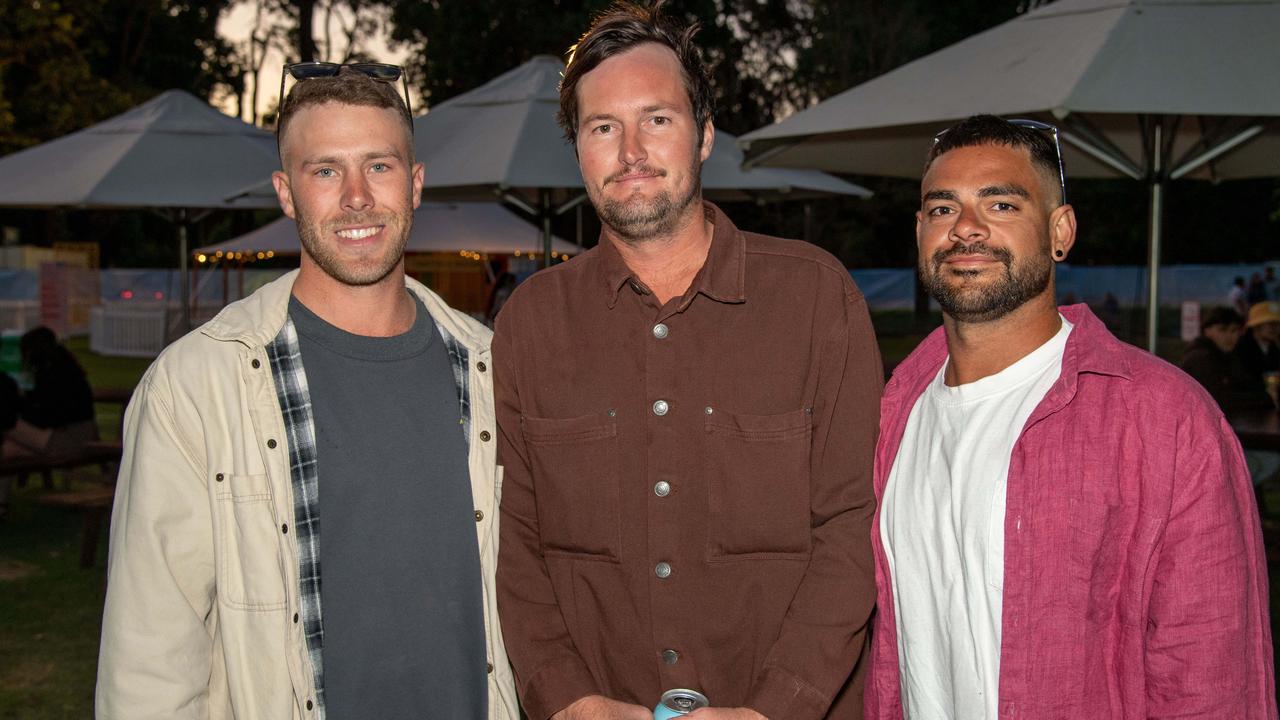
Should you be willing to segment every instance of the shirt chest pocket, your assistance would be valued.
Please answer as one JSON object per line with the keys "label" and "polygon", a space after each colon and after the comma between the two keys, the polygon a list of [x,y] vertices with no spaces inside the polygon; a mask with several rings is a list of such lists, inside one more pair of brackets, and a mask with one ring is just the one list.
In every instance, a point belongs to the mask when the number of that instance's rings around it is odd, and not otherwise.
{"label": "shirt chest pocket", "polygon": [[593,415],[567,419],[549,419],[523,416],[521,422],[533,472],[541,545],[547,555],[565,555],[617,562],[620,551],[619,479],[616,423],[600,416]]}
{"label": "shirt chest pocket", "polygon": [[220,602],[236,609],[262,611],[279,609],[285,605],[286,597],[280,562],[280,551],[282,527],[277,525],[268,484],[268,476],[264,475],[228,475],[216,494],[215,525],[217,536],[216,562],[217,594]]}
{"label": "shirt chest pocket", "polygon": [[811,537],[809,463],[812,426],[811,415],[806,409],[773,415],[737,415],[714,409],[704,420],[705,449],[703,470],[709,492],[708,560],[806,556],[810,549]]}

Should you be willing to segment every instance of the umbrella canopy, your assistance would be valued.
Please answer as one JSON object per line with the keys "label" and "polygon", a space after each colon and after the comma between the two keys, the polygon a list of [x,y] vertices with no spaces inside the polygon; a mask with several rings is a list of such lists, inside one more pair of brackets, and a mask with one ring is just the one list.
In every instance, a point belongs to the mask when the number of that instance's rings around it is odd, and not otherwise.
{"label": "umbrella canopy", "polygon": [[[538,229],[499,206],[489,203],[424,203],[415,211],[411,234],[405,247],[406,252],[451,252],[468,251],[490,254],[534,253],[541,250],[541,237]],[[296,222],[287,217],[282,217],[262,227],[229,241],[196,249],[196,253],[208,255],[237,252],[253,253],[270,251],[280,255],[299,254],[301,250]],[[554,237],[552,251],[563,254],[575,254],[579,250],[575,245]]]}
{"label": "umbrella canopy", "polygon": [[1184,177],[1223,179],[1280,176],[1280,48],[1275,29],[1280,26],[1280,0],[1058,0],[853,88],[778,123],[742,136],[748,165],[775,165],[918,178],[933,134],[960,119],[978,113],[1039,118],[1062,127],[1068,177],[1128,177],[1150,183],[1152,197],[1148,340],[1154,350],[1163,182]]}
{"label": "umbrella canopy", "polygon": [[235,207],[225,199],[241,187],[269,175],[278,165],[273,135],[220,112],[194,96],[181,90],[169,90],[118,116],[54,140],[0,158],[0,207],[147,208],[159,210],[178,224],[183,322],[189,327],[189,281],[187,275],[187,223],[211,209]]}
{"label": "umbrella canopy", "polygon": [[0,158],[0,206],[27,207],[206,209],[230,207],[225,199],[238,189],[269,176],[278,165],[273,135],[220,112],[198,98],[182,90],[170,90],[111,119],[51,141]]}
{"label": "umbrella canopy", "polygon": [[[419,160],[426,165],[425,197],[490,199],[496,191],[546,189],[578,196],[584,187],[574,152],[555,119],[559,106],[558,86],[565,66],[555,57],[539,56],[475,89],[446,101],[415,120],[415,149]],[[704,193],[712,199],[739,200],[767,196],[808,197],[828,195],[870,196],[869,190],[818,171],[766,169],[742,170],[740,152],[732,135],[718,131],[712,154],[703,167],[702,180]]]}

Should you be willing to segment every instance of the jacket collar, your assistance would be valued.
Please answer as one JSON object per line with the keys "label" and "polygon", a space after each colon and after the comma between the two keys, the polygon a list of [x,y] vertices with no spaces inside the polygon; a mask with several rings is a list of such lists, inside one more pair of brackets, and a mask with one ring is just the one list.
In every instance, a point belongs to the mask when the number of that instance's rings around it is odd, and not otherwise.
{"label": "jacket collar", "polygon": [[[1079,375],[1089,373],[1110,375],[1127,379],[1134,379],[1130,347],[1114,337],[1085,304],[1058,307],[1059,312],[1074,326],[1065,348],[1060,379],[1046,397],[1047,404],[1057,396],[1064,402],[1074,395]],[[911,398],[918,397],[947,359],[948,353],[944,328],[938,327],[893,371],[893,377],[885,390],[886,399],[907,392]]]}
{"label": "jacket collar", "polygon": [[[691,284],[691,292],[686,293],[681,310],[688,306],[694,296],[699,293],[722,303],[740,303],[745,301],[745,236],[714,203],[703,201],[704,212],[714,227],[712,242],[706,260]],[[598,244],[600,255],[598,272],[607,294],[607,304],[611,309],[616,304],[619,292],[625,284],[641,295],[651,292],[634,275],[611,240],[602,233]]]}
{"label": "jacket collar", "polygon": [[[299,271],[294,270],[264,286],[249,296],[227,306],[198,331],[215,340],[239,342],[249,346],[264,346],[274,339],[286,322],[291,291]],[[489,351],[491,331],[468,316],[450,307],[435,293],[420,282],[405,276],[406,287],[418,297],[434,320],[470,352],[483,354]]]}

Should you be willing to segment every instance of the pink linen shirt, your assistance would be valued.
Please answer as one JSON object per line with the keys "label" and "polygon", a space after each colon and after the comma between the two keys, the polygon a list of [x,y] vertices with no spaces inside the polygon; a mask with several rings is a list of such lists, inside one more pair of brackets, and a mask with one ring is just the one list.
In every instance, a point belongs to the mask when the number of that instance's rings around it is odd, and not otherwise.
{"label": "pink linen shirt", "polygon": [[[1074,326],[1064,355],[1061,375],[1029,418],[1013,448],[1007,482],[999,718],[1229,718],[1237,720],[1277,719],[1266,564],[1252,486],[1239,444],[1219,409],[1196,382],[1169,364],[1114,338],[1084,304],[1059,309]],[[942,329],[931,334],[896,370],[883,396],[873,482],[877,500],[881,499],[912,408],[948,356]],[[872,531],[878,598],[865,700],[867,720],[903,718],[892,586],[876,513]]]}

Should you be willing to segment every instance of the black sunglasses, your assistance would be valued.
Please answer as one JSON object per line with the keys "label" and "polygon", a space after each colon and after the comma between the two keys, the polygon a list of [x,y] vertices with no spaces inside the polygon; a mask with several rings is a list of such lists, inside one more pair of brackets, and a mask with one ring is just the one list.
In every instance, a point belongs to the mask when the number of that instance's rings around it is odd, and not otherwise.
{"label": "black sunglasses", "polygon": [[[1030,119],[1007,119],[1006,122],[1017,127],[1027,128],[1052,134],[1056,155],[1059,173],[1062,204],[1067,204],[1067,195],[1065,189],[1065,168],[1059,135],[1059,129],[1053,125]],[[936,146],[951,128],[947,128],[936,134],[933,139],[933,144]]]}
{"label": "black sunglasses", "polygon": [[281,109],[285,99],[284,90],[286,77],[291,76],[298,82],[319,78],[336,77],[344,67],[363,74],[375,80],[390,83],[401,82],[404,97],[405,109],[411,130],[413,126],[407,75],[402,67],[390,64],[364,62],[343,64],[317,61],[307,61],[298,63],[286,64],[282,72],[279,96]]}

